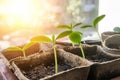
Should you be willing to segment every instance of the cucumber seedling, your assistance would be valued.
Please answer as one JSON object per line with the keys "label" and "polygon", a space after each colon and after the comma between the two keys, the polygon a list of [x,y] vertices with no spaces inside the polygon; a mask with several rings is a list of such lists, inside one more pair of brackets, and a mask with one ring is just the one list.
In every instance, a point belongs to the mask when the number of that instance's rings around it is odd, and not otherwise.
{"label": "cucumber seedling", "polygon": [[105,15],[101,15],[101,16],[96,17],[93,21],[92,25],[84,25],[79,28],[86,28],[93,27],[97,33],[99,38],[102,44],[102,42],[103,42],[101,37],[98,31],[97,26],[100,21],[105,17]]}
{"label": "cucumber seedling", "polygon": [[23,56],[25,59],[26,55],[26,52],[24,51],[36,43],[29,43],[27,44],[21,48],[22,47],[13,46],[15,47],[9,47],[5,50],[10,51],[22,51]]}
{"label": "cucumber seedling", "polygon": [[44,35],[34,36],[33,39],[32,37],[30,41],[33,42],[46,43],[52,43],[54,51],[54,55],[55,65],[55,73],[58,73],[58,62],[56,48],[56,40],[57,40],[64,37],[72,32],[70,31],[66,31],[66,32],[59,34],[56,38],[54,34],[53,34],[50,39],[48,36]]}
{"label": "cucumber seedling", "polygon": [[[67,30],[63,32],[60,34],[64,34],[66,32],[70,32],[70,33],[66,35],[67,37],[68,36],[70,41],[71,41],[73,45],[76,44],[78,44],[82,53],[82,57],[85,58],[85,54],[81,44],[82,37],[82,33],[79,31],[74,30],[74,28],[82,24],[80,23],[78,23],[74,25],[72,23],[69,25],[58,25],[57,28],[60,28],[65,29]],[[64,37],[65,37],[65,36],[64,36]]]}

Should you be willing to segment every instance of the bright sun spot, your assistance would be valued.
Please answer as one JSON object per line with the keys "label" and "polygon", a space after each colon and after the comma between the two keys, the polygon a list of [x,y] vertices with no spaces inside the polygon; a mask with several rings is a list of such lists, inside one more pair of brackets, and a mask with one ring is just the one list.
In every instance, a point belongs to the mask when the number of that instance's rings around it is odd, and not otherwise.
{"label": "bright sun spot", "polygon": [[34,10],[34,5],[33,4],[34,2],[30,0],[9,0],[11,1],[7,3],[6,8],[6,12],[13,15],[20,16],[27,16],[27,14],[32,14]]}
{"label": "bright sun spot", "polygon": [[25,24],[26,24],[30,22],[30,20],[32,20],[33,15],[35,11],[33,10],[35,10],[34,1],[35,0],[10,0],[5,2],[3,2],[5,3],[0,6],[1,11],[2,15],[3,13],[5,17],[8,24],[9,25],[14,26],[12,25],[18,24],[22,24],[20,25]]}
{"label": "bright sun spot", "polygon": [[0,3],[0,17],[2,14],[3,20],[6,24],[7,22],[7,26],[42,26],[42,23],[43,25],[46,19],[47,17],[49,21],[50,18],[51,20],[52,21],[56,21],[55,18],[55,17],[54,13],[50,13],[50,8],[52,8],[52,5],[50,3],[43,0],[5,0],[5,1],[3,0],[3,3]]}

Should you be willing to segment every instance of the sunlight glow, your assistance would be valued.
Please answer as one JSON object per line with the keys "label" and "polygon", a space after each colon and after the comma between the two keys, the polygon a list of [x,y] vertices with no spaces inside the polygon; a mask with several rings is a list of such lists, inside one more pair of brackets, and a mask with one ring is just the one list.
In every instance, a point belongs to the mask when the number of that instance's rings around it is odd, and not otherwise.
{"label": "sunlight glow", "polygon": [[28,24],[26,23],[30,22],[31,18],[32,19],[34,11],[34,6],[33,2],[34,4],[33,0],[8,0],[10,1],[6,1],[1,7],[0,5],[1,9],[0,11],[2,11],[0,13],[4,14],[7,21],[8,25],[11,25],[12,27],[12,25],[20,23],[20,24],[24,22],[24,24]]}
{"label": "sunlight glow", "polygon": [[[7,0],[3,1],[3,3],[0,3],[0,20],[1,18],[1,14],[3,18],[3,23],[4,21],[7,25],[8,26],[17,26],[18,28],[18,24],[20,26],[30,27],[31,26],[41,26],[46,22],[50,23],[51,22],[57,23],[55,19],[56,17],[54,11],[51,12],[50,7],[51,9],[53,5],[51,5],[49,1],[47,3],[46,0]],[[48,20],[50,21],[47,21]]]}

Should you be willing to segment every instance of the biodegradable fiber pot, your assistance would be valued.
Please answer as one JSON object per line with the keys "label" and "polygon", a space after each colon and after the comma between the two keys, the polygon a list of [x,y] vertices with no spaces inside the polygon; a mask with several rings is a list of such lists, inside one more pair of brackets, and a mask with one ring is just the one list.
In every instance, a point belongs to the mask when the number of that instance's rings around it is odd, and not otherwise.
{"label": "biodegradable fiber pot", "polygon": [[[82,58],[78,56],[64,51],[65,50],[59,49],[61,50],[57,50],[58,61],[59,69],[58,67],[59,71],[57,74],[54,74],[54,57],[53,50],[40,54],[37,54],[31,55],[26,58],[21,58],[21,57],[14,59],[11,63],[13,67],[14,68],[12,68],[15,74],[18,78],[20,80],[31,80],[29,79],[36,80],[87,80],[87,78],[89,71],[91,63],[92,62],[87,61],[87,60]],[[38,68],[39,66],[39,70]]]}
{"label": "biodegradable fiber pot", "polygon": [[103,41],[110,36],[117,34],[119,34],[120,36],[120,33],[116,32],[108,31],[104,32],[101,34],[101,36]]}
{"label": "biodegradable fiber pot", "polygon": [[[20,51],[7,51],[6,49],[2,51],[1,51],[0,55],[0,59],[3,59],[4,63],[10,68],[11,68],[11,66],[9,62],[11,60],[17,57],[23,56],[22,52]],[[27,49],[26,49],[25,53],[26,51],[26,56],[31,55],[40,51],[40,45],[41,44],[37,43],[33,45]],[[24,46],[19,46],[22,47]]]}
{"label": "biodegradable fiber pot", "polygon": [[[25,52],[26,52],[26,56],[28,56],[41,51],[47,51],[53,48],[52,45],[53,44],[47,43],[39,43],[41,44],[37,43],[28,48]],[[9,67],[9,64],[10,66],[9,61],[17,57],[22,56],[23,56],[22,52],[20,51],[7,51],[6,49],[2,51],[1,50],[0,58],[4,59],[4,63],[6,63]],[[70,43],[57,42],[57,48],[60,48],[61,49],[67,46],[72,46],[72,44]],[[23,47],[24,45],[20,46],[18,47]]]}
{"label": "biodegradable fiber pot", "polygon": [[12,72],[6,65],[6,63],[5,65],[2,59],[0,59],[0,80],[18,80],[14,74]]}
{"label": "biodegradable fiber pot", "polygon": [[[103,49],[101,46],[91,45],[82,45],[86,56],[86,60],[87,59],[93,63],[93,64],[90,69],[90,74],[89,72],[88,80],[110,80],[110,79],[119,75],[120,75],[120,67],[119,69],[120,63],[120,58],[117,56],[108,55]],[[63,49],[66,50],[64,51],[70,52],[77,55],[82,56],[81,52],[78,46],[74,46],[76,47],[71,47]]]}
{"label": "biodegradable fiber pot", "polygon": [[120,56],[120,35],[116,34],[111,36],[107,38],[106,38],[103,44],[103,47],[104,51],[108,52],[109,55],[118,56]]}

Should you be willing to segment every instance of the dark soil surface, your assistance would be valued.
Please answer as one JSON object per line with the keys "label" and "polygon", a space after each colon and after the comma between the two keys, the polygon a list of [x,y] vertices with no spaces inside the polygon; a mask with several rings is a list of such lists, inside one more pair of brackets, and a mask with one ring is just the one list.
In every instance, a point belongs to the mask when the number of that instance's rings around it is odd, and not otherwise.
{"label": "dark soil surface", "polygon": [[[115,59],[115,58],[107,56],[102,53],[95,51],[97,50],[92,51],[92,47],[90,51],[90,49],[85,51],[85,55],[87,59],[93,62],[102,62],[109,61]],[[79,48],[75,49],[76,48],[65,48],[64,50],[68,52],[70,52],[76,55],[81,56],[82,56],[81,52]]]}
{"label": "dark soil surface", "polygon": [[112,60],[113,58],[106,57],[103,55],[99,55],[95,54],[97,55],[87,56],[86,58],[91,61],[94,62],[103,62]]}
{"label": "dark soil surface", "polygon": [[[43,64],[38,66],[37,66],[30,70],[26,71],[22,70],[22,72],[25,76],[31,80],[40,80],[38,79],[43,78],[49,75],[51,75],[55,74],[55,68],[54,64],[48,65],[50,66],[46,66]],[[58,72],[67,70],[68,69],[73,68],[71,66],[64,63],[59,63],[58,66],[59,67],[58,70],[59,68]]]}
{"label": "dark soil surface", "polygon": [[120,44],[111,44],[107,45],[109,48],[118,49],[120,49]]}

